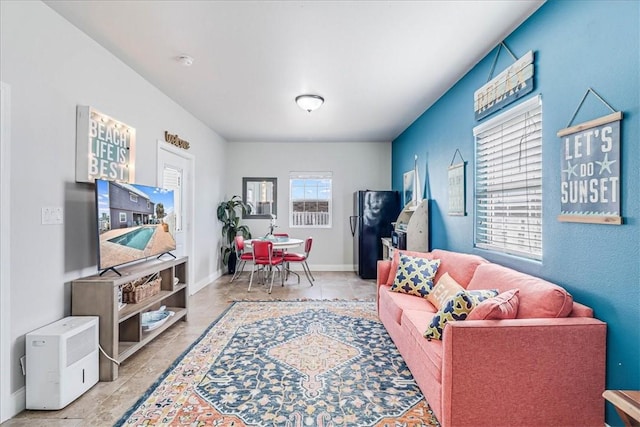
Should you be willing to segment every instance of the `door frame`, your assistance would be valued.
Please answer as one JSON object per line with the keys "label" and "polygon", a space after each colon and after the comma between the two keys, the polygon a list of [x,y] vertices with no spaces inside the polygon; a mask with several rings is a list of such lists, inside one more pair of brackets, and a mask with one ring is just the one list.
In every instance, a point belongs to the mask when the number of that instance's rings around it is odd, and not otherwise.
{"label": "door frame", "polygon": [[10,368],[11,350],[10,346],[11,340],[10,271],[10,231],[11,227],[10,220],[10,126],[11,122],[10,105],[10,86],[0,81],[0,210],[0,265],[2,265],[0,272],[0,322],[0,371],[4,377],[0,384],[0,423],[15,415],[9,402],[12,402],[11,391],[11,379],[13,375]]}
{"label": "door frame", "polygon": [[159,151],[163,150],[182,158],[188,163],[189,175],[187,180],[188,188],[183,189],[188,192],[188,197],[187,214],[183,219],[183,227],[187,241],[185,245],[186,252],[190,259],[188,263],[188,271],[189,293],[191,296],[195,277],[193,275],[195,251],[194,253],[195,244],[194,240],[195,206],[195,157],[191,154],[162,140],[157,140],[157,182],[159,186],[163,179],[163,169],[160,160]]}

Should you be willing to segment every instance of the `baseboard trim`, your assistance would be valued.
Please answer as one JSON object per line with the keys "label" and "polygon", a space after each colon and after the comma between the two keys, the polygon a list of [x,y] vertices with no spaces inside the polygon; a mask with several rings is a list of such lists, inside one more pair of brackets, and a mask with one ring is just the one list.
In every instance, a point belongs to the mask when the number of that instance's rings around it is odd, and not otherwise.
{"label": "baseboard trim", "polygon": [[[3,413],[9,417],[6,419],[12,418],[20,413],[26,409],[26,389],[24,386],[18,390],[10,395],[10,402],[6,402],[8,405],[5,412],[3,408]],[[4,407],[5,402],[3,402]]]}
{"label": "baseboard trim", "polygon": [[196,293],[214,281],[218,278],[222,276],[223,272],[222,270],[218,270],[201,280],[196,283],[189,286],[189,294],[192,295]]}
{"label": "baseboard trim", "polygon": [[[309,264],[310,271],[326,271],[347,272],[351,271],[355,274],[354,270],[353,265],[349,264],[337,264],[333,265],[329,264]],[[291,270],[298,270],[302,271],[302,266],[294,263],[295,264],[290,264]]]}

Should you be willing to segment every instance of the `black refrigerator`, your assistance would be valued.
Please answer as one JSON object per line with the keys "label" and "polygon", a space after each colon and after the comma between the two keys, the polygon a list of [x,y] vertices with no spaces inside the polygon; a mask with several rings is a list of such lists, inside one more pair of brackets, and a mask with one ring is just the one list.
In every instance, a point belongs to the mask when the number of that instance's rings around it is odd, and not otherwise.
{"label": "black refrigerator", "polygon": [[351,231],[354,238],[354,264],[356,268],[356,272],[362,279],[375,279],[377,272],[377,261],[382,259],[382,237],[390,237],[393,229],[391,222],[396,221],[401,209],[399,192],[395,191],[358,191],[354,193],[354,214],[350,218]]}

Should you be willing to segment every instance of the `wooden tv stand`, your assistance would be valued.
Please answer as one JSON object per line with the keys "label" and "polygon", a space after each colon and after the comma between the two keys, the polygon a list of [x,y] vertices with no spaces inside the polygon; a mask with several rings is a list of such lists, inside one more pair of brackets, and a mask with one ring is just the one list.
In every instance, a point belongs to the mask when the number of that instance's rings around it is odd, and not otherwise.
{"label": "wooden tv stand", "polygon": [[[95,275],[72,281],[71,314],[75,316],[90,315],[99,316],[99,343],[103,350],[111,357],[119,362],[122,362],[179,320],[187,321],[188,305],[188,257],[180,257],[176,259],[164,260],[153,259],[117,269],[123,276],[118,276],[112,272],[107,272],[103,276]],[[119,287],[137,279],[158,272],[161,278],[160,293],[136,303],[129,303],[120,309],[118,299]],[[176,313],[159,327],[149,331],[142,331],[141,313],[158,309],[163,306]],[[118,376],[118,365],[113,362],[100,353],[99,366],[99,380],[104,381],[114,381]],[[174,277],[178,277],[178,283],[174,285]]]}

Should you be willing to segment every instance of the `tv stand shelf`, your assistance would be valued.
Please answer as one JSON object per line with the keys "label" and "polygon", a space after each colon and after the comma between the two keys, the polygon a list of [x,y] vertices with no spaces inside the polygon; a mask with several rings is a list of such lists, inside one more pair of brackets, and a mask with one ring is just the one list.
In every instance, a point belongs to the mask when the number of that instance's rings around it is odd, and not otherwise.
{"label": "tv stand shelf", "polygon": [[[107,354],[118,362],[122,362],[174,324],[180,320],[186,321],[188,312],[188,297],[187,256],[165,261],[155,259],[120,268],[121,276],[116,276],[115,273],[91,276],[72,281],[72,302],[71,307],[72,315],[99,315],[99,344]],[[160,293],[136,303],[129,303],[119,309],[119,291],[122,286],[137,279],[157,272],[161,278]],[[162,306],[166,306],[166,310],[176,313],[163,324],[155,329],[148,331],[142,329],[142,313],[158,309]],[[114,381],[118,376],[118,365],[108,359],[101,353],[99,364],[99,380],[104,381]],[[174,278],[178,278],[178,282],[174,285]]]}

